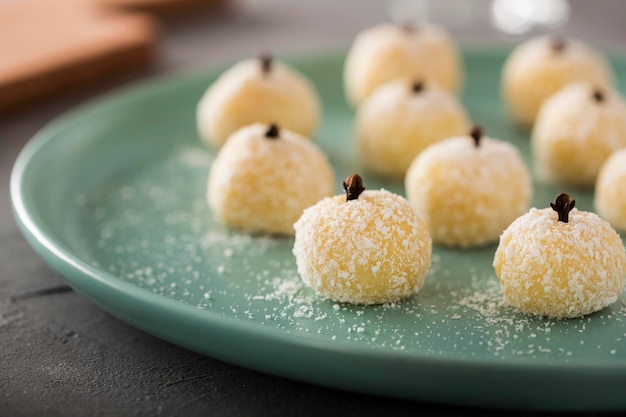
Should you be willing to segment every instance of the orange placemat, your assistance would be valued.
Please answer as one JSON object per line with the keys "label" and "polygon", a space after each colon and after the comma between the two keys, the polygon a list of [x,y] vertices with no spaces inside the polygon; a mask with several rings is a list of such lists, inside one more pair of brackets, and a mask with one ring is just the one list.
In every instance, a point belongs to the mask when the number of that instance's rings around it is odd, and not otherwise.
{"label": "orange placemat", "polygon": [[0,3],[0,109],[5,111],[39,98],[113,75],[147,66],[154,56],[157,33],[156,21],[146,16],[106,12],[96,3],[71,1],[22,0]]}

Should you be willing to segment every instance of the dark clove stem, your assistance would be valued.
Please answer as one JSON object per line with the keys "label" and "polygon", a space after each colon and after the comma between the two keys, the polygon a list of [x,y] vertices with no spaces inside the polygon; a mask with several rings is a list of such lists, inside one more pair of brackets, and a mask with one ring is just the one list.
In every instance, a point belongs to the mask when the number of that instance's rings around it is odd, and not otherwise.
{"label": "dark clove stem", "polygon": [[593,99],[594,99],[596,103],[603,103],[606,99],[605,93],[599,88],[596,88],[593,93]]}
{"label": "dark clove stem", "polygon": [[470,135],[474,141],[474,143],[475,147],[479,147],[481,143],[482,138],[484,134],[484,133],[483,129],[479,126],[474,125],[476,126],[473,126],[470,132]]}
{"label": "dark clove stem", "polygon": [[558,221],[568,223],[569,217],[569,212],[574,208],[575,204],[575,200],[571,198],[568,194],[564,193],[560,193],[556,198],[554,203],[550,203],[550,207],[558,213]]}
{"label": "dark clove stem", "polygon": [[409,20],[408,20],[401,23],[400,26],[401,29],[408,34],[410,34],[414,33],[418,31],[419,27],[416,22]]}
{"label": "dark clove stem", "polygon": [[424,82],[422,81],[416,81],[412,84],[411,88],[413,93],[417,94],[421,93],[424,89]]}
{"label": "dark clove stem", "polygon": [[359,196],[364,190],[362,178],[357,174],[351,174],[343,183],[343,187],[346,193],[346,201],[358,199]]}
{"label": "dark clove stem", "polygon": [[279,126],[275,123],[271,123],[268,128],[268,129],[265,134],[265,137],[269,139],[276,139],[279,137],[280,131]]}
{"label": "dark clove stem", "polygon": [[562,53],[565,48],[566,48],[567,44],[566,40],[563,37],[559,36],[555,36],[550,39],[550,47],[552,51],[556,54],[558,54]]}
{"label": "dark clove stem", "polygon": [[266,74],[270,72],[271,71],[273,62],[273,58],[271,54],[267,53],[261,53],[258,58],[260,62],[261,66],[261,70]]}

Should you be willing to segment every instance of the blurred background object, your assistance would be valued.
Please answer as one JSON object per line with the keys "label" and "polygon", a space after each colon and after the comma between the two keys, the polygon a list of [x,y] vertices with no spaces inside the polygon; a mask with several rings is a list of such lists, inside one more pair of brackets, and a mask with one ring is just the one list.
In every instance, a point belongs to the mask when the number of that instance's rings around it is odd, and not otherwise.
{"label": "blurred background object", "polygon": [[384,21],[428,20],[445,25],[461,44],[489,45],[518,42],[531,35],[552,32],[575,36],[610,49],[619,47],[626,33],[623,1],[603,0],[601,7],[584,0],[395,0],[389,2],[374,0],[316,1],[258,0],[0,0],[0,110],[9,111],[38,99],[62,94],[81,86],[98,84],[105,80],[128,80],[139,74],[146,74],[196,65],[211,61],[230,60],[255,55],[261,50],[300,55],[318,51],[345,50],[359,30]]}
{"label": "blurred background object", "polygon": [[177,18],[191,14],[204,13],[210,13],[224,6],[226,0],[91,0],[99,2],[105,7],[121,11],[146,12],[166,20]]}
{"label": "blurred background object", "polygon": [[528,0],[524,1],[506,0],[493,0],[490,11],[491,21],[494,27],[505,33],[516,35],[522,35],[531,32],[534,28],[549,30],[553,30],[565,23],[569,19],[570,9],[569,4],[567,0]]}
{"label": "blurred background object", "polygon": [[158,23],[155,17],[166,18],[219,7],[220,0],[62,0],[58,1],[42,0],[0,1],[0,110],[6,111],[51,95],[60,94],[67,90],[124,74],[135,73],[150,66],[156,58]]}

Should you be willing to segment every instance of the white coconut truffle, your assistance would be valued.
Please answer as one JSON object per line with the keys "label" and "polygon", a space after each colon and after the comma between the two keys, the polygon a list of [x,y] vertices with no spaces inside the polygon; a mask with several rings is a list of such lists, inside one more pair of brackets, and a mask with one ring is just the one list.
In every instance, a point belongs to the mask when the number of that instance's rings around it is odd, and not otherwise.
{"label": "white coconut truffle", "polygon": [[568,84],[578,82],[589,82],[598,86],[606,87],[611,85],[613,77],[609,63],[603,56],[578,40],[546,36],[532,38],[519,45],[508,58],[504,66],[501,82],[501,90],[511,118],[520,125],[531,126],[534,122],[541,105],[546,99]]}
{"label": "white coconut truffle", "polygon": [[359,149],[366,167],[379,175],[396,179],[402,179],[414,158],[429,145],[450,137],[460,135],[468,130],[469,124],[465,111],[455,96],[433,84],[427,84],[420,81],[414,82],[407,79],[398,79],[378,87],[366,101],[359,107],[356,122],[356,136]]}
{"label": "white coconut truffle", "polygon": [[283,129],[278,129],[276,125],[255,124],[239,130],[230,137],[218,154],[211,167],[208,182],[208,203],[216,217],[231,227],[241,229],[251,233],[294,234],[293,224],[300,216],[304,209],[314,204],[322,198],[332,195],[334,191],[334,176],[333,171],[324,154],[309,140],[296,133]]}
{"label": "white coconut truffle", "polygon": [[324,199],[304,211],[301,217],[294,226],[296,231],[293,252],[296,258],[298,271],[304,283],[313,288],[320,296],[334,301],[358,304],[378,304],[398,301],[415,293],[423,286],[431,261],[432,244],[422,220],[404,198],[384,190],[364,191],[361,178],[357,175],[352,175],[343,183],[347,194]]}
{"label": "white coconut truffle", "polygon": [[608,221],[615,228],[626,233],[626,149],[622,149],[612,154],[601,168],[598,176],[595,188],[594,201],[595,209],[600,216]]}
{"label": "white coconut truffle", "polygon": [[300,134],[308,138],[312,137],[316,130],[320,116],[320,106],[318,96],[311,82],[300,73],[283,63],[273,60],[268,56],[263,56],[258,59],[251,59],[239,62],[221,75],[209,88],[198,103],[196,114],[197,128],[201,138],[207,143],[217,147],[222,146],[228,137],[240,128],[255,123],[276,123],[282,127]]}
{"label": "white coconut truffle", "polygon": [[565,194],[560,194],[551,208],[531,210],[513,222],[502,234],[494,259],[494,266],[506,299],[510,304],[526,314],[562,319],[578,317],[598,311],[614,303],[622,292],[626,273],[626,252],[619,236],[608,223],[592,213],[574,209],[574,201]]}
{"label": "white coconut truffle", "polygon": [[354,105],[360,104],[379,86],[397,78],[410,78],[438,84],[441,88],[453,93],[459,91],[462,81],[462,65],[456,45],[443,27],[421,22],[419,25],[382,24],[368,29],[358,34],[347,56],[344,71],[344,83],[348,99]]}
{"label": "white coconut truffle", "polygon": [[565,87],[546,101],[542,107],[533,130],[531,144],[538,176],[545,181],[580,186],[593,186],[600,168],[612,152],[626,146],[626,105],[620,95],[609,89],[602,89],[587,83],[576,83]]}
{"label": "white coconut truffle", "polygon": [[405,186],[408,199],[419,213],[423,216],[433,241],[444,245],[458,247],[474,247],[497,241],[500,234],[512,221],[528,210],[532,195],[532,187],[531,176],[518,151],[512,144],[498,140],[482,137],[482,131],[478,128],[474,128],[469,136],[454,137],[432,145],[422,152],[414,161],[410,167],[405,178]]}

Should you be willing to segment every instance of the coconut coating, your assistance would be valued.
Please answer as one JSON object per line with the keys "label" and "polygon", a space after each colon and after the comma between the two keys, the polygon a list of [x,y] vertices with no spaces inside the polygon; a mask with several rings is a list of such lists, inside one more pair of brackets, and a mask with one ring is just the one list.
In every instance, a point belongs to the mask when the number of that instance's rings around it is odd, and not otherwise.
{"label": "coconut coating", "polygon": [[417,157],[409,168],[405,180],[405,186],[408,199],[419,213],[423,215],[430,234],[434,242],[450,246],[467,247],[478,246],[497,241],[500,234],[512,221],[528,210],[532,195],[532,184],[530,174],[516,148],[509,143],[484,137],[477,147],[471,138],[464,136],[451,138],[430,146]]}
{"label": "coconut coating", "polygon": [[555,48],[555,42],[560,42],[549,36],[541,36],[529,40],[519,45],[507,59],[503,70],[501,90],[510,115],[516,123],[530,127],[534,122],[541,105],[546,99],[566,85],[576,82],[590,82],[596,85],[605,87],[611,85],[613,78],[612,72],[607,60],[582,42],[572,39],[562,39],[562,49]]}
{"label": "coconut coating", "polygon": [[423,286],[431,261],[431,241],[423,221],[404,198],[384,190],[371,191],[366,190],[355,200],[346,201],[346,195],[341,195],[324,199],[306,210],[294,225],[296,232],[293,252],[296,258],[298,271],[304,282],[323,297],[334,301],[358,304],[377,304],[398,301],[415,293]]}
{"label": "coconut coating", "polygon": [[596,90],[602,94],[600,102],[594,98],[595,86],[587,83],[576,83],[565,87],[545,102],[541,109],[532,133],[532,150],[535,162],[535,168],[539,177],[546,181],[586,187],[594,186],[600,168],[612,152],[620,148],[626,147],[626,105],[621,97],[614,91],[608,89]]}
{"label": "coconut coating", "polygon": [[450,137],[462,134],[468,130],[469,122],[465,112],[456,97],[432,84],[424,84],[420,91],[413,91],[411,80],[399,79],[380,86],[372,94],[359,108],[356,121],[357,141],[365,165],[371,170],[383,176],[401,180],[414,158],[429,145]]}
{"label": "coconut coating", "polygon": [[462,82],[462,66],[456,44],[442,27],[430,24],[422,23],[409,31],[401,25],[389,24],[377,25],[362,32],[357,36],[347,56],[344,71],[344,83],[348,99],[355,106],[364,101],[377,87],[394,79],[407,77],[437,84],[442,88],[451,92],[458,92]]}
{"label": "coconut coating", "polygon": [[612,154],[607,160],[600,170],[597,180],[595,189],[594,200],[595,209],[600,216],[608,221],[616,229],[626,232],[626,149],[622,149]]}
{"label": "coconut coating", "polygon": [[251,233],[294,234],[293,224],[300,216],[304,209],[314,204],[322,198],[333,195],[334,189],[334,173],[324,154],[306,138],[285,129],[280,130],[278,138],[266,138],[267,125],[256,124],[241,129],[232,135],[218,154],[211,167],[208,183],[208,202],[215,216],[228,225]]}
{"label": "coconut coating", "polygon": [[543,209],[533,209],[513,222],[502,234],[494,259],[494,267],[501,284],[504,295],[510,304],[524,313],[561,319],[579,317],[599,310],[615,302],[622,291],[626,274],[626,252],[619,236],[608,223],[593,213],[572,209],[567,223],[558,221],[558,213],[549,208]]}
{"label": "coconut coating", "polygon": [[209,88],[198,103],[196,114],[198,133],[207,144],[219,147],[223,145],[227,138],[239,128],[255,123],[276,123],[283,127],[309,138],[315,133],[320,116],[320,105],[316,91],[308,79],[283,63],[274,60],[269,70],[265,72],[259,59],[249,59],[238,63],[222,74]]}

